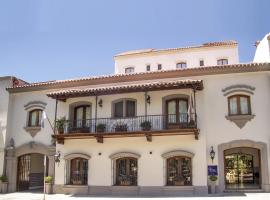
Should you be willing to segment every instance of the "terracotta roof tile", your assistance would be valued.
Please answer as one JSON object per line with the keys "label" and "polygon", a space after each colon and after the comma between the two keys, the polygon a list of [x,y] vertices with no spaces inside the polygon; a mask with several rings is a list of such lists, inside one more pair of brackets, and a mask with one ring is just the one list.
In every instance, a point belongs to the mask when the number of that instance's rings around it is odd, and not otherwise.
{"label": "terracotta roof tile", "polygon": [[235,40],[227,40],[229,41],[211,42],[203,43],[202,45],[190,46],[174,48],[156,49],[143,49],[128,51],[120,53],[114,56],[116,57],[130,55],[144,54],[146,53],[159,52],[174,51],[190,49],[195,48],[211,47],[220,46],[234,46],[238,44]]}
{"label": "terracotta roof tile", "polygon": [[180,87],[188,88],[195,87],[199,90],[203,89],[202,80],[193,80],[188,79],[184,80],[162,81],[161,80],[157,81],[154,81],[146,83],[124,83],[114,86],[102,86],[98,87],[78,88],[63,89],[46,94],[50,97],[56,98],[58,96],[67,96],[74,95],[83,96],[87,94],[87,96],[90,95],[97,95],[112,94],[116,93],[120,91],[126,92],[143,91],[147,89],[148,91],[167,89],[174,89]]}
{"label": "terracotta roof tile", "polygon": [[32,83],[31,84],[17,85],[13,87],[7,88],[8,91],[14,91],[18,92],[23,91],[28,88],[31,89],[36,88],[38,91],[38,88],[46,87],[46,89],[52,88],[57,86],[58,88],[63,87],[67,84],[74,84],[78,85],[82,83],[82,82],[97,81],[101,82],[105,81],[109,81],[114,78],[117,82],[121,82],[124,79],[131,79],[135,80],[142,76],[147,76],[147,78],[155,76],[161,77],[166,74],[171,73],[177,73],[179,78],[181,76],[185,77],[187,73],[190,76],[201,74],[208,74],[206,73],[212,74],[218,71],[220,73],[237,72],[245,72],[265,70],[270,70],[270,63],[243,63],[241,64],[235,64],[219,66],[208,66],[192,68],[181,69],[165,70],[157,71],[145,72],[126,74],[120,74],[108,75],[89,77],[80,78],[76,79],[72,79],[52,81]]}

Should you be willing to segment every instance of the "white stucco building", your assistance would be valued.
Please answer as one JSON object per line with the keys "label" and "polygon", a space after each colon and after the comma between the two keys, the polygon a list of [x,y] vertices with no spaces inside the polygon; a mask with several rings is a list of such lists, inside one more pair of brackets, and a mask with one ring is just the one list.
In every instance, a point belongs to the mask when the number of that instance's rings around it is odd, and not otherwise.
{"label": "white stucco building", "polygon": [[[42,186],[42,156],[46,155],[48,159],[46,173],[54,177],[54,192],[60,193],[111,194],[174,195],[185,193],[198,194],[207,193],[210,182],[208,176],[208,167],[214,171],[217,166],[217,190],[221,192],[228,190],[250,190],[270,191],[269,125],[270,93],[270,63],[262,62],[239,64],[237,43],[233,41],[207,43],[199,46],[170,49],[133,51],[115,55],[115,74],[105,76],[17,85],[7,88],[13,102],[8,111],[11,118],[8,123],[7,141],[15,141],[6,145],[6,173],[9,179],[9,191],[23,190]],[[44,111],[48,120],[43,124]],[[54,166],[55,154],[58,162]],[[57,126],[53,127],[55,119]],[[212,159],[210,154],[212,149]]]}

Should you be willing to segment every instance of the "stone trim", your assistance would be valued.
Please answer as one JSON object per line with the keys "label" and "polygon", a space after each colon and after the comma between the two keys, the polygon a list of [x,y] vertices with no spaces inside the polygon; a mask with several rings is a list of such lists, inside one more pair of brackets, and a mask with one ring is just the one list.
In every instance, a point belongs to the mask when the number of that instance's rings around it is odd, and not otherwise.
{"label": "stone trim", "polygon": [[130,196],[149,196],[154,197],[179,196],[192,195],[196,194],[200,195],[207,194],[208,190],[207,186],[102,186],[90,185],[84,186],[64,185],[60,185],[56,184],[58,185],[54,185],[54,193],[73,194],[79,194],[96,195],[101,196],[108,195],[123,196],[123,195]]}
{"label": "stone trim", "polygon": [[18,157],[27,154],[37,153],[40,154],[45,155],[48,157],[49,161],[48,171],[48,175],[54,177],[54,164],[55,164],[54,160],[55,150],[55,146],[48,146],[44,144],[32,141],[28,143],[26,143],[16,148],[13,146],[6,148],[6,159],[5,157],[6,163],[6,174],[8,178],[9,181],[8,192],[14,192],[16,191],[17,179],[17,165]]}
{"label": "stone trim", "polygon": [[270,192],[269,174],[268,169],[268,161],[267,144],[263,142],[258,142],[250,140],[236,140],[225,143],[219,144],[218,147],[218,162],[219,168],[218,166],[219,174],[219,178],[218,182],[219,184],[217,187],[219,192],[223,192],[225,189],[224,168],[224,151],[232,148],[243,147],[247,147],[254,148],[260,150],[261,174],[261,188],[266,192]]}
{"label": "stone trim", "polygon": [[44,110],[47,104],[48,103],[45,103],[41,101],[32,101],[30,102],[25,105],[24,106],[25,110],[29,110],[33,108],[38,108],[42,110]]}
{"label": "stone trim", "polygon": [[135,153],[127,152],[121,152],[113,154],[112,154],[108,157],[113,160],[114,160],[125,157],[132,157],[138,159],[140,158],[140,155]]}
{"label": "stone trim", "polygon": [[192,158],[194,157],[194,153],[188,152],[189,151],[178,150],[174,150],[176,151],[172,151],[162,154],[162,157],[166,159],[177,156],[183,156]]}
{"label": "stone trim", "polygon": [[27,126],[29,127],[24,127],[24,130],[29,133],[32,137],[35,137],[38,132],[41,131],[41,127],[39,126],[35,127],[31,127]]}
{"label": "stone trim", "polygon": [[223,89],[222,90],[224,96],[227,96],[233,93],[239,92],[243,92],[245,93],[252,94],[253,96],[254,92],[254,91],[256,88],[252,86],[244,84],[239,84],[235,85],[232,85],[227,87]]}
{"label": "stone trim", "polygon": [[231,115],[231,116],[229,115],[224,117],[226,118],[226,119],[234,123],[241,129],[244,127],[247,122],[252,120],[255,116],[256,115]]}
{"label": "stone trim", "polygon": [[83,158],[87,160],[88,160],[92,157],[86,154],[78,153],[70,153],[72,154],[65,155],[64,158],[66,160],[70,160],[75,158],[79,158],[77,157],[82,158]]}

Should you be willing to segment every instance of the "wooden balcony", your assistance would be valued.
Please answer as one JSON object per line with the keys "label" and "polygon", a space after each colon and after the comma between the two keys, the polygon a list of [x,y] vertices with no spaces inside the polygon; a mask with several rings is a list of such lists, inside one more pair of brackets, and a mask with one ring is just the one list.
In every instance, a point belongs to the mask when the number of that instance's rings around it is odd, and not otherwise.
{"label": "wooden balcony", "polygon": [[194,135],[195,139],[198,139],[199,132],[197,128],[196,118],[196,114],[192,114],[182,113],[183,114],[171,115],[152,115],[131,117],[121,118],[103,118],[80,120],[67,120],[62,123],[63,124],[62,129],[58,130],[56,134],[52,137],[56,138],[57,142],[63,144],[65,139],[74,139],[89,138],[93,138],[97,140],[97,142],[103,143],[103,138],[126,137],[146,137],[147,141],[152,142],[152,136],[183,135]]}

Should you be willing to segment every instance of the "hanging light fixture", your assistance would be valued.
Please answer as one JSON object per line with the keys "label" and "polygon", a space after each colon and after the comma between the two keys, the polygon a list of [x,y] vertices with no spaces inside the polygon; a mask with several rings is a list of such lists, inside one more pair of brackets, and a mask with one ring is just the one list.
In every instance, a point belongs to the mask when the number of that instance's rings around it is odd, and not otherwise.
{"label": "hanging light fixture", "polygon": [[149,105],[151,103],[151,99],[150,95],[147,95],[146,101]]}
{"label": "hanging light fixture", "polygon": [[212,161],[212,164],[215,157],[215,152],[213,148],[213,146],[211,146],[210,157]]}
{"label": "hanging light fixture", "polygon": [[103,100],[101,98],[98,103],[99,107],[102,107],[103,105]]}
{"label": "hanging light fixture", "polygon": [[56,152],[54,156],[55,162],[56,163],[60,163],[60,160],[61,154],[59,150],[58,152]]}

